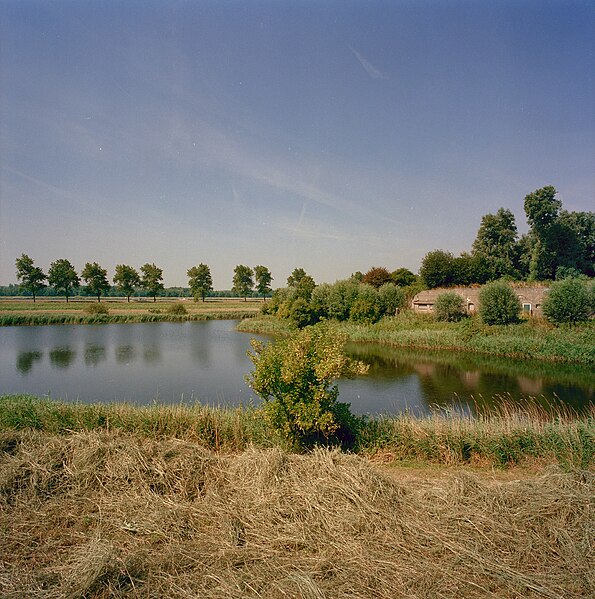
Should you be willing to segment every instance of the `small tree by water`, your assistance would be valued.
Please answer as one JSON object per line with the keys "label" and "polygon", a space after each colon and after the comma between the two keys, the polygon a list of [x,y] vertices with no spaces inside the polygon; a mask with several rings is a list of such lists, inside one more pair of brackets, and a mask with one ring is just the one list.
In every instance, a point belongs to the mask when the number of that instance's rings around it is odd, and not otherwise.
{"label": "small tree by water", "polygon": [[357,419],[350,413],[349,404],[337,402],[339,393],[335,380],[341,376],[351,376],[367,373],[368,367],[362,363],[350,360],[343,352],[346,339],[331,325],[326,323],[308,327],[285,339],[266,345],[255,340],[250,341],[254,351],[248,354],[254,365],[254,369],[247,377],[248,384],[264,401],[264,411],[272,427],[295,448],[303,448],[318,442],[325,443],[336,441],[345,443],[353,440]]}

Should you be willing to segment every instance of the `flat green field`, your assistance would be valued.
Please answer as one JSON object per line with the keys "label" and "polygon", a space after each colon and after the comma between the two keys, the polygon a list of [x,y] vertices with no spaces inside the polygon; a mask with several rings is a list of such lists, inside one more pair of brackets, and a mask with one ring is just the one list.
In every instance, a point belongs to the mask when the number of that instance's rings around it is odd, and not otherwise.
{"label": "flat green field", "polygon": [[[215,318],[247,318],[258,313],[263,300],[251,298],[246,301],[238,298],[208,298],[205,302],[174,298],[158,298],[156,303],[150,298],[135,298],[128,303],[125,298],[105,298],[99,303],[108,309],[108,315],[95,315],[87,313],[90,307],[97,305],[97,301],[90,298],[81,298],[77,297],[66,302],[63,298],[50,299],[44,298],[34,302],[30,299],[16,299],[12,298],[0,299],[0,326],[38,324],[117,322],[139,322],[161,320],[201,320]],[[186,314],[172,314],[171,309],[181,306],[186,310]]]}

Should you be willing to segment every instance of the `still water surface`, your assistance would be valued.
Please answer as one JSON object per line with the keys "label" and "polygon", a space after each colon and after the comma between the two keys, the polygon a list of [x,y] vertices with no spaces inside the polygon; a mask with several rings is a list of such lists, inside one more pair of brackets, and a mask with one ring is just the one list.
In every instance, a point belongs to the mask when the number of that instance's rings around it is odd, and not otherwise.
{"label": "still water surface", "polygon": [[[141,404],[157,401],[168,403],[198,400],[204,403],[223,405],[258,403],[243,379],[252,366],[246,354],[252,335],[235,332],[235,321],[206,321],[206,322],[0,327],[0,393],[25,393],[86,402],[126,401]],[[397,413],[406,409],[417,414],[427,413],[435,405],[446,408],[494,403],[504,395],[517,402],[533,396],[545,404],[557,399],[579,410],[594,399],[595,375],[590,368],[584,367],[508,361],[447,353],[435,354],[398,350],[372,345],[355,345],[347,347],[349,354],[370,364],[369,375],[353,380],[342,380],[339,384],[341,401],[350,402],[354,413]]]}

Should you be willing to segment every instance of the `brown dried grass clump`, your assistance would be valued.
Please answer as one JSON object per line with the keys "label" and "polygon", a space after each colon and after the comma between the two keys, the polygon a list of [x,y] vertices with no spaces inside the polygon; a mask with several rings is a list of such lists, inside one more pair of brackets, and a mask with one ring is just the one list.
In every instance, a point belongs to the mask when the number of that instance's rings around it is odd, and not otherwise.
{"label": "brown dried grass clump", "polygon": [[251,450],[235,455],[219,455],[180,440],[151,440],[121,433],[87,432],[64,437],[31,432],[11,432],[0,435],[0,593],[1,597],[213,597],[313,598],[372,597],[586,597],[595,594],[594,558],[593,475],[584,471],[566,473],[553,469],[525,480],[503,482],[467,473],[448,473],[430,480],[392,477],[364,458],[321,449],[306,455],[290,455],[278,449]]}

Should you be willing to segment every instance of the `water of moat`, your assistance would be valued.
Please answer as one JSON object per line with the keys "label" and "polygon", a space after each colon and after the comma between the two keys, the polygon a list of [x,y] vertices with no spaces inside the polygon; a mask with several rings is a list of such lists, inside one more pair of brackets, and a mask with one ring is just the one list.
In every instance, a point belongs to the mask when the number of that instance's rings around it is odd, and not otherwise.
{"label": "water of moat", "polygon": [[[235,331],[236,321],[207,321],[200,322],[87,325],[62,325],[0,328],[0,394],[25,393],[72,401],[90,402],[173,403],[199,401],[203,403],[226,406],[259,404],[243,379],[253,366],[246,354],[252,335]],[[580,412],[594,399],[595,375],[590,367],[497,359],[450,352],[438,353],[392,349],[381,345],[348,345],[348,354],[370,364],[369,374],[355,380],[339,380],[340,400],[351,403],[352,411],[359,414],[398,413],[406,410],[416,414],[425,414],[436,408],[474,411],[480,406],[489,408],[505,399],[510,402],[536,401],[546,406],[559,402]]]}

